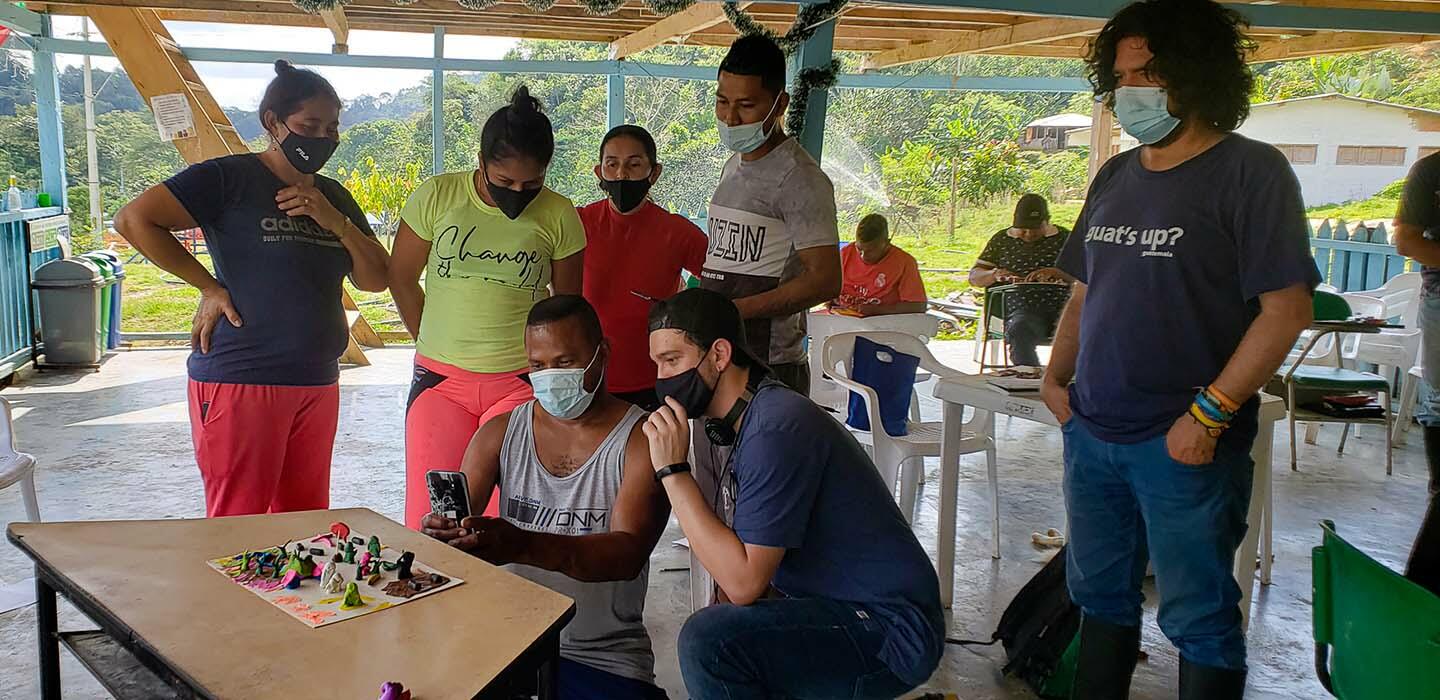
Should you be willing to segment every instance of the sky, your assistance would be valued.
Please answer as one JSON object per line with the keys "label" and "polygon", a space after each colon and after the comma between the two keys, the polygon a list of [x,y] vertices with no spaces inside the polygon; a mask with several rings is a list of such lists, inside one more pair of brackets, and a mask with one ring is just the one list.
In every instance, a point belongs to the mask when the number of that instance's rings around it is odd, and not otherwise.
{"label": "sky", "polygon": [[[302,52],[328,53],[333,42],[330,32],[323,28],[269,27],[188,22],[167,22],[166,26],[179,44],[184,47],[254,49],[258,44]],[[196,63],[196,69],[221,106],[254,110],[274,73],[270,64]],[[392,93],[420,83],[429,71],[315,66],[315,70],[330,80],[343,100],[352,100],[364,94]],[[433,36],[429,34],[352,30],[349,45],[351,54],[429,57],[433,49]],[[446,57],[475,59],[500,59],[518,41],[513,39],[455,35],[446,36]],[[81,18],[54,16],[53,31],[61,38],[81,39]],[[91,66],[112,70],[118,67],[118,60],[106,57],[94,57]],[[61,66],[82,64],[81,56],[61,55],[56,58]],[[93,33],[91,41],[100,41],[99,33]]]}

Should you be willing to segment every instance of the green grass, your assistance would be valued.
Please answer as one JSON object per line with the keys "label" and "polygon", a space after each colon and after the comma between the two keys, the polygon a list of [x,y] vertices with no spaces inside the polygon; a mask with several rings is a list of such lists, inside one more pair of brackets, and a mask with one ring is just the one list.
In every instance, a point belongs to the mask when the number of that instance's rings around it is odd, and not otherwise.
{"label": "green grass", "polygon": [[1380,220],[1388,222],[1393,219],[1397,211],[1399,203],[1398,199],[1378,196],[1372,199],[1356,202],[1313,208],[1308,213],[1311,218],[1328,218],[1343,219],[1349,222]]}

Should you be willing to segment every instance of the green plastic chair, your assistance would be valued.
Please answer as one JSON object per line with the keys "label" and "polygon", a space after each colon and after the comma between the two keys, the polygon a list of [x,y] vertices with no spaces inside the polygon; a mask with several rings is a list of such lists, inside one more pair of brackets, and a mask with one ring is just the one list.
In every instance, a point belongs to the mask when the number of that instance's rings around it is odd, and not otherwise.
{"label": "green plastic chair", "polygon": [[1321,683],[1334,696],[1343,700],[1416,700],[1440,698],[1440,597],[1385,567],[1337,535],[1332,521],[1322,521],[1323,545],[1312,549],[1313,621],[1316,672]]}

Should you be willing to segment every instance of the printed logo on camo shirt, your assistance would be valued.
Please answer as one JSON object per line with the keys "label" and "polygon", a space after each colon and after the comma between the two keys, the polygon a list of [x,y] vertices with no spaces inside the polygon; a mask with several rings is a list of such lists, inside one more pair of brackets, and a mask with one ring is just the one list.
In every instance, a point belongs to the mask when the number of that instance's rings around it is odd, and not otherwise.
{"label": "printed logo on camo shirt", "polygon": [[707,226],[708,244],[705,268],[716,272],[780,278],[791,252],[791,241],[786,234],[785,221],[746,211],[713,205],[709,208]]}
{"label": "printed logo on camo shirt", "polygon": [[581,509],[553,508],[545,506],[537,500],[523,497],[508,497],[506,504],[505,517],[520,526],[535,531],[542,531],[555,534],[578,535],[608,532],[609,509]]}
{"label": "printed logo on camo shirt", "polygon": [[1140,252],[1141,257],[1159,257],[1174,258],[1174,245],[1185,235],[1185,230],[1181,227],[1138,229],[1127,226],[1114,227],[1100,226],[1091,226],[1086,233],[1085,243],[1105,243],[1119,246],[1132,247],[1139,246],[1146,249]]}

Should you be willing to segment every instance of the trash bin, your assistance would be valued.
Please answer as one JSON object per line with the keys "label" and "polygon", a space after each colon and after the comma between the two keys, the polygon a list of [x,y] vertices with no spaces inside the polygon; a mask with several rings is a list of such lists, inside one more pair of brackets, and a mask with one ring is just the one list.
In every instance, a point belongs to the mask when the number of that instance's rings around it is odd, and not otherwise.
{"label": "trash bin", "polygon": [[112,327],[112,319],[111,308],[116,296],[117,279],[113,266],[108,258],[95,252],[90,252],[77,257],[90,261],[98,268],[104,281],[101,291],[100,314],[102,341],[109,348],[108,340]]}
{"label": "trash bin", "polygon": [[104,353],[101,300],[105,279],[94,261],[81,258],[67,258],[46,263],[35,270],[32,286],[37,293],[46,364],[92,366],[98,365]]}
{"label": "trash bin", "polygon": [[[86,257],[107,261],[115,280],[113,286],[109,288],[108,306],[102,306],[102,313],[108,314],[106,329],[106,348],[111,349],[119,348],[121,331],[120,327],[123,307],[123,288],[125,276],[124,266],[117,254],[108,250],[90,252]],[[102,298],[102,305],[106,303]]]}

